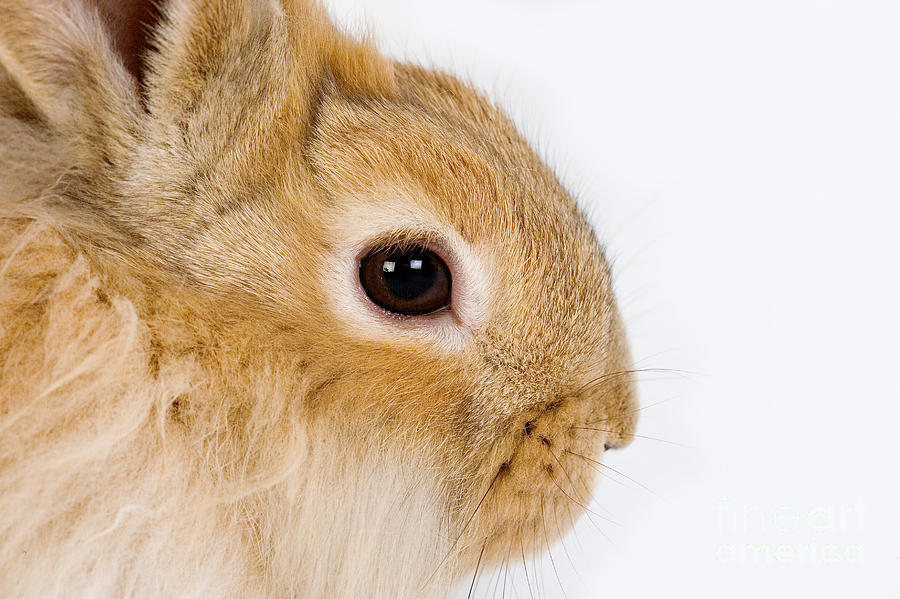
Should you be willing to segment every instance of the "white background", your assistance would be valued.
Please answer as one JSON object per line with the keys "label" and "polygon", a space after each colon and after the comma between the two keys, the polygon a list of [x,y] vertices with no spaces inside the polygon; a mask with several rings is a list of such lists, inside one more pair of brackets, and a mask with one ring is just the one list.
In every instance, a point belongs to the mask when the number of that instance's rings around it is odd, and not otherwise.
{"label": "white background", "polygon": [[[884,1],[724,0],[513,1],[329,0],[334,14],[357,30],[364,24],[391,55],[443,67],[470,79],[504,105],[589,210],[614,262],[618,289],[639,367],[685,371],[643,375],[640,434],[680,444],[645,439],[609,456],[609,464],[653,491],[612,473],[601,483],[592,509],[617,521],[586,520],[542,563],[527,564],[534,597],[900,597],[900,348],[900,240],[900,4]],[[498,574],[480,574],[476,595],[489,597],[503,589]],[[531,597],[520,565],[507,582],[507,596]]]}

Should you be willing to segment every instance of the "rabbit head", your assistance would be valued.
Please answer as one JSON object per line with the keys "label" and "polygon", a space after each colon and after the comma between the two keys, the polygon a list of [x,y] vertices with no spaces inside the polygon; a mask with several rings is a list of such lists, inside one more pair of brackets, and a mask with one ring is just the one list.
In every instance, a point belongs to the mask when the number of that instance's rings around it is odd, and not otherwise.
{"label": "rabbit head", "polygon": [[[59,0],[39,3],[5,0],[0,5],[2,163],[10,182],[0,185],[2,217],[43,221],[87,264],[99,295],[134,307],[139,333],[128,351],[138,358],[128,371],[104,373],[159,386],[178,380],[179,391],[160,395],[135,417],[133,442],[166,454],[170,476],[218,509],[232,509],[231,538],[271,594],[336,595],[338,571],[393,572],[368,596],[420,589],[433,577],[448,581],[515,553],[541,551],[568,529],[590,500],[594,459],[630,440],[636,420],[629,356],[601,246],[570,196],[502,111],[466,84],[447,74],[389,60],[371,45],[338,31],[318,4],[300,0],[171,0],[159,3]],[[213,526],[194,541],[216,543]]]}

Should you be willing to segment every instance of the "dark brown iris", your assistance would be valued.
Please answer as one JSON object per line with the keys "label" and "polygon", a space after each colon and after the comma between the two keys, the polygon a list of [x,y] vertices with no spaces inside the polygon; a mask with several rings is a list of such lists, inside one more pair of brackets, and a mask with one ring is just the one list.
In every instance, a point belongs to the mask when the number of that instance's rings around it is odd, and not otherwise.
{"label": "dark brown iris", "polygon": [[362,288],[374,303],[384,309],[396,314],[407,316],[417,316],[432,313],[448,306],[451,298],[451,278],[449,270],[443,260],[430,250],[421,246],[413,246],[404,248],[379,248],[368,253],[360,262],[359,275]]}

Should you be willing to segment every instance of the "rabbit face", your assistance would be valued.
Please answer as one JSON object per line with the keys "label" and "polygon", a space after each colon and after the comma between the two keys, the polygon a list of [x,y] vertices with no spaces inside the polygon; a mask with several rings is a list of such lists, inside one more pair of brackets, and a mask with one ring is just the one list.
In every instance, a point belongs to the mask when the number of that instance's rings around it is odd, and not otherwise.
{"label": "rabbit face", "polygon": [[[63,138],[64,173],[53,172],[58,201],[40,206],[109,283],[109,291],[131,301],[148,329],[144,346],[149,377],[180,376],[193,384],[166,407],[166,438],[203,457],[185,462],[225,495],[237,494],[251,524],[247,533],[271,572],[289,573],[309,558],[303,527],[292,514],[309,509],[328,481],[346,509],[394,499],[364,494],[366,475],[388,479],[392,470],[407,470],[436,522],[429,533],[438,550],[433,569],[452,556],[456,575],[479,562],[499,562],[510,550],[537,551],[568,528],[590,500],[592,464],[605,447],[627,444],[636,422],[629,356],[602,250],[571,198],[503,113],[466,85],[448,75],[389,61],[370,48],[337,32],[316,6],[306,3],[184,2],[169,5],[139,77],[97,30],[98,18],[61,4],[65,57],[50,43],[39,58],[25,52],[4,66],[28,100],[15,105],[51,137]],[[400,268],[431,268],[414,282],[424,292],[402,299],[407,307],[426,291],[434,295],[424,309],[396,308],[366,285],[365,259],[379,251],[406,257]],[[24,17],[7,15],[17,35],[46,36]],[[404,493],[402,485],[384,484],[380,494]],[[375,268],[374,285],[393,267]],[[48,66],[66,77],[40,78]]]}
{"label": "rabbit face", "polygon": [[[328,329],[341,332],[342,343],[361,349],[345,369],[352,374],[342,377],[346,395],[364,387],[372,394],[356,404],[371,406],[374,400],[399,429],[418,431],[415,447],[442,448],[428,453],[439,466],[455,534],[472,559],[501,559],[513,546],[548,537],[547,521],[569,523],[590,499],[591,463],[601,447],[627,443],[634,428],[634,394],[627,375],[629,359],[611,288],[609,270],[592,232],[552,173],[541,162],[504,115],[463,84],[446,75],[397,64],[398,91],[392,99],[372,102],[339,99],[322,104],[307,152],[329,207],[325,237],[331,250],[322,254],[329,275],[316,282],[332,321]],[[434,250],[448,266],[453,283],[450,305],[435,314],[399,318],[372,305],[360,290],[356,264],[367,248],[386,243],[414,243]]]}

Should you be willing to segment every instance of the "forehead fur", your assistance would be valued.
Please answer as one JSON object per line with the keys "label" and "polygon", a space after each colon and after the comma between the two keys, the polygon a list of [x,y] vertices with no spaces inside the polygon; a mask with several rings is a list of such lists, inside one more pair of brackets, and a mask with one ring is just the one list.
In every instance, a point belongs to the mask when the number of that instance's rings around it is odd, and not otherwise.
{"label": "forehead fur", "polygon": [[[357,205],[394,187],[399,211],[419,211],[474,246],[497,268],[489,273],[499,290],[496,326],[516,326],[524,343],[540,340],[543,345],[564,331],[584,347],[598,342],[607,327],[596,322],[606,310],[610,291],[605,263],[591,231],[563,187],[501,110],[463,82],[445,73],[389,61],[372,48],[328,27],[310,33],[278,12],[260,16],[246,7],[232,16],[231,35],[248,48],[237,62],[211,42],[178,40],[205,18],[222,20],[221,15],[186,15],[162,32],[163,50],[152,66],[150,109],[170,116],[181,137],[180,164],[165,172],[184,171],[176,188],[214,204],[214,213],[238,215],[241,228],[249,220],[269,226],[239,232],[242,239],[261,234],[259,242],[244,245],[250,261],[281,270],[277,281],[296,280],[292,266],[279,257],[296,252],[271,252],[271,228],[315,254],[326,248],[313,249],[334,214],[352,198]],[[188,72],[175,56],[183,45],[205,57]],[[172,128],[165,127],[153,152],[170,154]],[[524,322],[525,315],[537,312],[539,318]],[[312,91],[297,93],[312,81]],[[563,343],[552,343],[558,353]]]}
{"label": "forehead fur", "polygon": [[319,108],[309,147],[310,160],[328,187],[346,193],[360,193],[376,188],[386,180],[413,183],[435,200],[434,209],[454,216],[462,234],[469,239],[506,227],[528,228],[533,226],[529,219],[546,223],[557,221],[577,229],[584,223],[576,214],[574,205],[553,174],[536,155],[505,115],[476,92],[449,75],[409,65],[396,65],[399,93],[375,98],[327,98]]}

